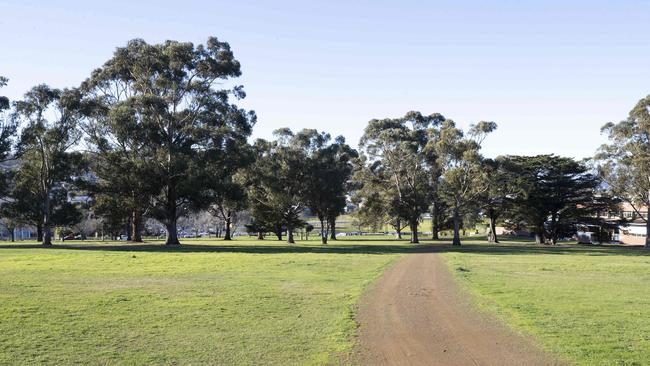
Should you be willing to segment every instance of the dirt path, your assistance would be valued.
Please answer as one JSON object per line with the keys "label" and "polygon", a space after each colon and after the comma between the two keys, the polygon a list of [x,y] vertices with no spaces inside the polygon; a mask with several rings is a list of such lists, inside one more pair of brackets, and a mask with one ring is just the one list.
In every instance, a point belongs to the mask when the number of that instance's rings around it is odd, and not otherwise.
{"label": "dirt path", "polygon": [[360,325],[360,350],[357,358],[359,364],[366,365],[551,365],[561,364],[553,357],[542,352],[534,346],[530,340],[518,335],[497,321],[473,308],[467,296],[459,289],[446,265],[437,253],[418,253],[408,255],[390,268],[364,297],[360,306],[358,318]]}

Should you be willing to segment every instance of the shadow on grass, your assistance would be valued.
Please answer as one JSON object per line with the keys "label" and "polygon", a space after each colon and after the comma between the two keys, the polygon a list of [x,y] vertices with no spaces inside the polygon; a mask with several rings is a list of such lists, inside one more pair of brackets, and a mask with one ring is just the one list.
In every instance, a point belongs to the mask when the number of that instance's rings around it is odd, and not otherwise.
{"label": "shadow on grass", "polygon": [[0,249],[34,249],[59,250],[137,252],[190,253],[238,253],[261,254],[305,253],[340,254],[388,254],[438,252],[452,252],[497,255],[524,255],[537,254],[602,256],[613,255],[650,256],[650,251],[642,247],[607,245],[584,245],[576,244],[540,245],[530,241],[524,241],[507,238],[500,244],[488,244],[484,240],[465,238],[463,246],[452,246],[448,239],[432,240],[423,240],[421,244],[413,245],[404,240],[359,238],[323,245],[316,242],[306,243],[300,243],[293,245],[270,241],[257,244],[231,242],[227,244],[212,241],[208,244],[185,244],[178,246],[167,246],[158,243],[144,244],[111,244],[94,243],[56,244],[50,247],[44,247],[38,244],[18,244],[0,245]]}

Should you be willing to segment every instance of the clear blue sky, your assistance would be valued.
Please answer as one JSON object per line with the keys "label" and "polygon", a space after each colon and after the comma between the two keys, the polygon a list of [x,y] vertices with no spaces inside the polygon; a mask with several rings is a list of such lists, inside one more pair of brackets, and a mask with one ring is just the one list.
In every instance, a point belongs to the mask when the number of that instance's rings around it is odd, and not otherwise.
{"label": "clear blue sky", "polygon": [[137,37],[153,43],[170,39],[200,43],[212,34],[230,43],[243,67],[241,82],[249,95],[243,105],[257,111],[259,120],[254,137],[270,137],[273,129],[286,126],[296,129],[310,127],[345,135],[355,146],[368,119],[400,116],[410,110],[441,113],[464,126],[483,119],[498,122],[499,130],[485,142],[485,155],[553,153],[577,157],[590,156],[603,140],[598,128],[606,122],[624,119],[637,100],[650,93],[650,2],[646,0],[602,1],[486,1],[204,1],[49,1],[3,0],[0,6],[0,74],[10,78],[10,85],[2,93],[16,99],[32,85],[44,82],[58,87],[75,86],[111,56],[114,49]]}

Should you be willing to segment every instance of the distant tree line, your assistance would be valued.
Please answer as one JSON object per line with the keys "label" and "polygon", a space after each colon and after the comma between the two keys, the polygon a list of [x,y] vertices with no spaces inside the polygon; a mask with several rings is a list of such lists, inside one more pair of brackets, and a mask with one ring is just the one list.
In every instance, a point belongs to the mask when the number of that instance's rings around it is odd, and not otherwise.
{"label": "distant tree line", "polygon": [[[640,212],[650,206],[650,97],[641,100],[625,121],[603,127],[612,142],[602,147],[594,159],[584,162],[554,155],[482,157],[482,143],[498,125],[484,120],[463,131],[455,122],[437,113],[426,115],[412,110],[400,118],[372,119],[366,127],[357,152],[344,139],[313,129],[275,131],[274,140],[248,141],[257,118],[255,113],[236,106],[246,95],[242,86],[234,82],[242,70],[228,43],[213,37],[199,45],[174,41],[151,45],[138,38],[115,50],[114,55],[76,88],[58,89],[45,85],[34,86],[17,102],[0,96],[0,159],[3,167],[0,177],[0,214],[9,229],[22,225],[34,226],[43,245],[52,245],[54,227],[70,227],[89,215],[101,219],[102,229],[112,233],[127,231],[129,240],[140,243],[147,221],[154,220],[165,227],[167,245],[179,245],[178,222],[198,212],[206,212],[223,222],[223,239],[231,240],[233,224],[243,216],[247,217],[246,230],[263,240],[268,232],[293,244],[295,231],[307,226],[304,213],[308,211],[317,218],[319,235],[323,244],[336,239],[336,220],[352,202],[361,225],[378,230],[390,226],[399,238],[407,228],[412,243],[419,243],[423,216],[431,217],[431,239],[438,239],[441,230],[453,231],[453,245],[461,245],[461,231],[487,222],[489,241],[498,243],[497,226],[533,232],[538,243],[553,243],[590,225],[613,227],[600,213],[619,210],[620,201],[628,202]],[[91,197],[87,202],[74,204],[70,197],[81,192]],[[9,81],[0,76],[0,88]]]}

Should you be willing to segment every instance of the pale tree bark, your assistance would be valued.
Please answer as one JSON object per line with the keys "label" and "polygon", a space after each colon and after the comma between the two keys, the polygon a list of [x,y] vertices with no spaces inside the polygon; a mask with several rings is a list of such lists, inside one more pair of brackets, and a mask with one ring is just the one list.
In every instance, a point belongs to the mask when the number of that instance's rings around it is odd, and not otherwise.
{"label": "pale tree bark", "polygon": [[434,202],[432,206],[431,217],[432,215],[432,239],[434,240],[438,240],[439,238],[439,231],[438,212],[438,208],[435,202]]}
{"label": "pale tree bark", "polygon": [[222,240],[232,240],[231,235],[231,219],[232,219],[230,211],[228,211],[226,217],[225,217],[224,235],[224,239]]}
{"label": "pale tree bark", "polygon": [[488,211],[489,221],[490,219],[489,230],[488,241],[491,243],[499,243],[496,231],[496,223],[497,219],[495,214],[494,209],[490,208]]}
{"label": "pale tree bark", "polygon": [[287,243],[290,244],[294,244],[295,242],[293,233],[293,229],[292,228],[288,228],[287,231]]}
{"label": "pale tree bark", "polygon": [[[646,201],[646,219],[645,217],[646,223],[646,232],[645,247],[646,249],[650,249],[650,191],[648,194],[649,200]],[[650,177],[649,180],[650,182]]]}

